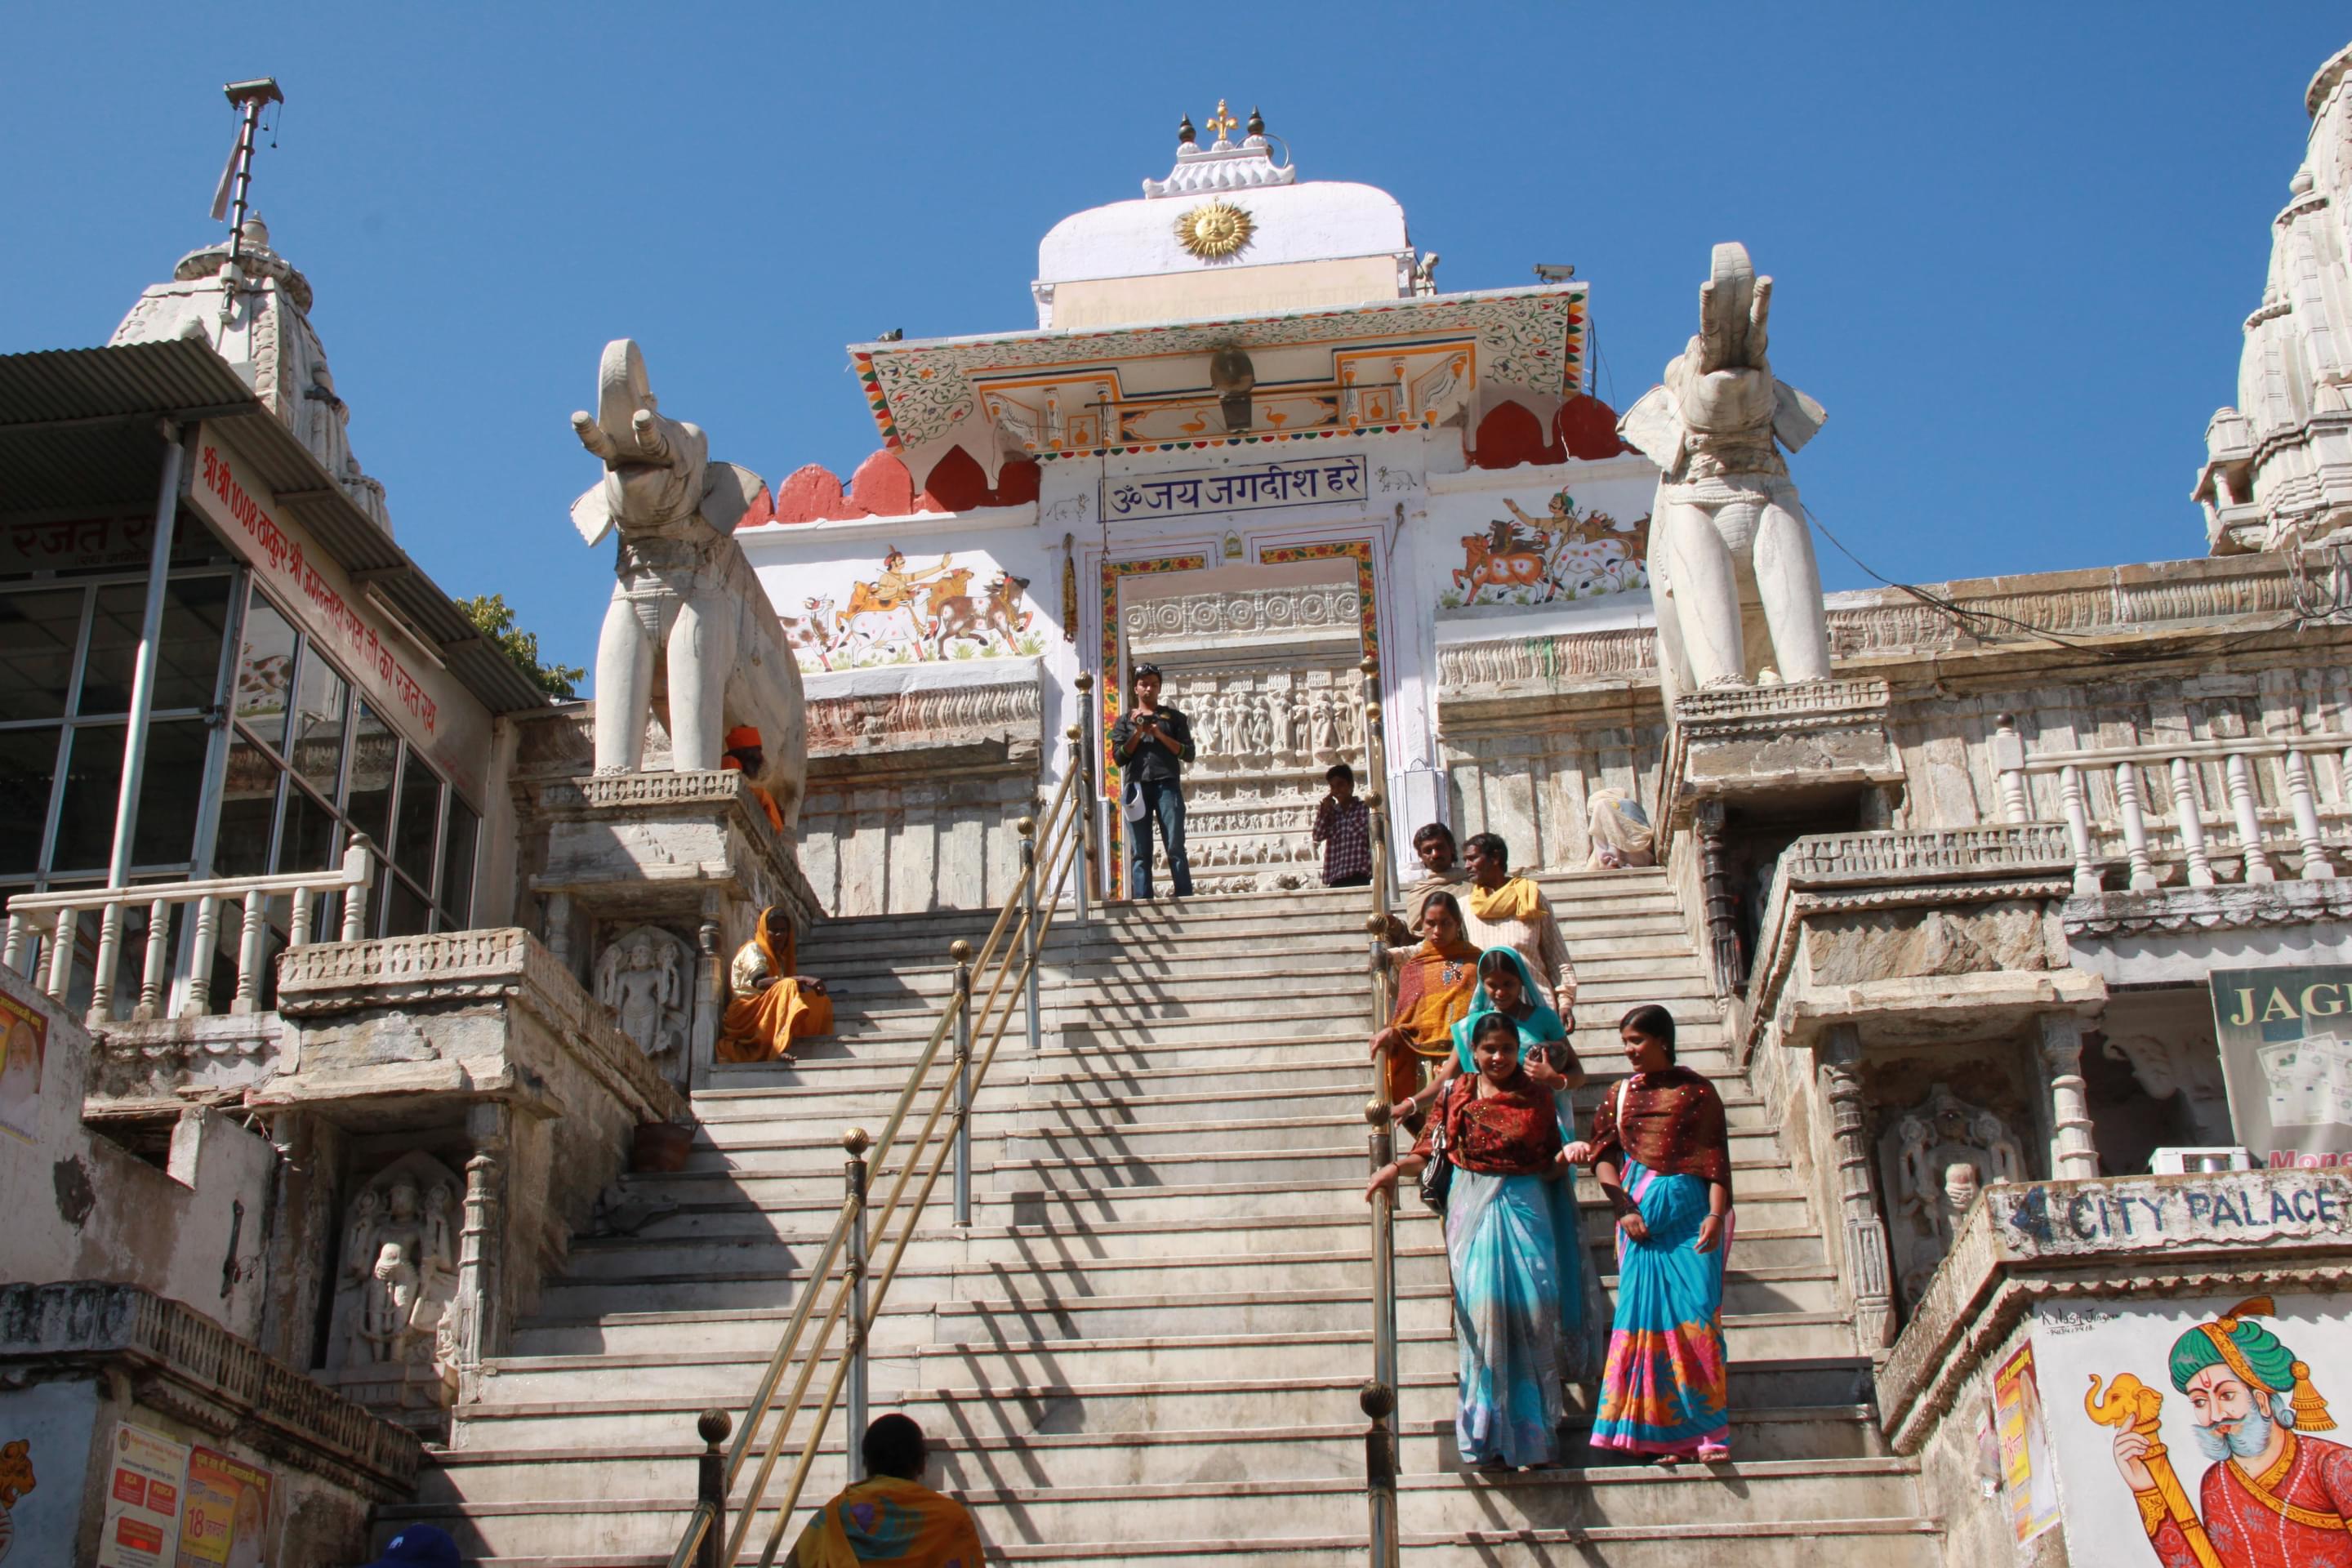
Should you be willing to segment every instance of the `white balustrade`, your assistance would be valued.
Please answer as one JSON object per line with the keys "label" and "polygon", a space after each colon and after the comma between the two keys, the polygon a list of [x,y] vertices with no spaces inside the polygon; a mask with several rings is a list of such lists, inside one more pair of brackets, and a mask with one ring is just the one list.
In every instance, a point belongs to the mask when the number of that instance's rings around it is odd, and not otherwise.
{"label": "white balustrade", "polygon": [[366,908],[375,857],[366,837],[354,837],[337,869],[320,872],[20,895],[8,900],[5,940],[0,962],[39,981],[48,996],[62,1003],[71,984],[81,915],[95,910],[101,919],[87,1021],[94,1026],[112,1021],[127,909],[143,906],[148,920],[135,1017],[149,1020],[163,1014],[170,978],[169,928],[174,906],[194,906],[183,1016],[203,1016],[211,1011],[211,975],[218,944],[221,905],[225,900],[242,905],[234,1013],[257,1011],[263,993],[262,963],[273,900],[286,898],[289,947],[311,942],[317,899],[334,893],[342,897],[341,941],[360,941],[366,930]]}
{"label": "white balustrade", "polygon": [[[2352,747],[2342,733],[2267,733],[2237,738],[2169,739],[2122,745],[2055,749],[2029,755],[2010,715],[2003,714],[1988,744],[2003,818],[2014,823],[2033,817],[2033,778],[2041,774],[2054,784],[2055,804],[2068,828],[2077,894],[2098,892],[2119,860],[2127,888],[2145,892],[2173,879],[2205,888],[2226,879],[2264,884],[2286,878],[2329,879],[2340,874],[2330,855],[2352,842]],[[2093,785],[2103,779],[2113,786],[2111,811],[2095,797]],[[2042,795],[2044,820],[2051,796]],[[2333,765],[2317,768],[2315,755]]]}

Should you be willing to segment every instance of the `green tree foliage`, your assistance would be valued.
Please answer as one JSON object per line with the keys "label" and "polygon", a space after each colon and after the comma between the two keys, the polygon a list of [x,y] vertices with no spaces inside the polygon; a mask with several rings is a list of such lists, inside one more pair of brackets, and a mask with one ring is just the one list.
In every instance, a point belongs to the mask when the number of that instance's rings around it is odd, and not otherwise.
{"label": "green tree foliage", "polygon": [[552,700],[570,700],[577,697],[576,686],[588,673],[583,668],[541,662],[537,634],[518,628],[513,609],[506,604],[500,593],[463,599],[457,603],[487,637],[503,650]]}

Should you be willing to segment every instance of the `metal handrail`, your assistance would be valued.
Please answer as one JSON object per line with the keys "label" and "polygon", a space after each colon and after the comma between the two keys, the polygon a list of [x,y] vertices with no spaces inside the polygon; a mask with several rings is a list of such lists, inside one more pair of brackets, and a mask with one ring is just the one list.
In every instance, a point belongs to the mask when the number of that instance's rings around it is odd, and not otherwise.
{"label": "metal handrail", "polygon": [[[1370,1204],[1370,1258],[1373,1356],[1372,1375],[1360,1389],[1360,1405],[1370,1422],[1365,1434],[1370,1561],[1373,1568],[1397,1568],[1400,1550],[1397,1488],[1399,1349],[1396,1320],[1393,1235],[1395,1190],[1392,1184],[1373,1194]],[[1391,899],[1390,847],[1383,792],[1376,787],[1366,791],[1372,863],[1366,931],[1372,1029],[1376,1038],[1388,1024],[1392,1008],[1387,947]],[[1365,1108],[1370,1170],[1378,1173],[1394,1158],[1391,1104],[1387,1091],[1390,1047],[1383,1045],[1373,1053],[1372,1092]],[[1364,723],[1368,772],[1384,781],[1385,749],[1375,660],[1363,659]]]}
{"label": "metal handrail", "polygon": [[[1034,982],[1044,939],[1067,889],[1080,921],[1087,917],[1087,875],[1095,862],[1091,757],[1085,744],[1089,678],[1078,677],[1080,723],[1067,728],[1072,761],[1040,820],[1020,819],[1024,874],[1004,901],[975,962],[991,982],[976,1012],[972,1006],[974,954],[964,941],[951,944],[956,981],[877,1139],[854,1127],[844,1132],[848,1191],[722,1462],[705,1463],[693,1511],[671,1559],[671,1568],[712,1568],[738,1562],[794,1423],[805,1412],[818,1362],[833,1349],[835,1331],[848,1320],[847,1334],[778,1501],[761,1562],[772,1564],[780,1550],[830,1419],[849,1383],[852,1422],[862,1413],[866,1339],[884,1309],[890,1286],[950,1156],[957,1162],[957,1223],[968,1219],[970,1113],[1010,1021],[1015,995],[1024,999],[1033,1052],[1041,1036]],[[954,1068],[941,1079],[894,1173],[888,1163],[919,1094],[952,1034]],[[729,1521],[728,1499],[750,1459],[760,1426],[772,1418],[772,1427],[741,1506]],[[878,1215],[868,1236],[870,1194],[884,1174],[895,1175]],[[860,1431],[847,1433],[853,1476]],[[927,1163],[919,1186],[906,1203],[909,1180]],[[877,1277],[870,1264],[887,1242],[887,1258]],[[788,1394],[779,1403],[776,1392],[797,1363]],[[986,1043],[974,1061],[971,1043],[985,1034]]]}

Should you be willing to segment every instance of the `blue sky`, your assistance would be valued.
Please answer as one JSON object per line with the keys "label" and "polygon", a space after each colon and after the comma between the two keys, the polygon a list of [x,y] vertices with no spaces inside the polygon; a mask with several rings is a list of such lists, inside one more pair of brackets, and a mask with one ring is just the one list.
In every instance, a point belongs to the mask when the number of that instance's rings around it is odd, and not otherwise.
{"label": "blue sky", "polygon": [[[1362,180],[1393,192],[1449,290],[1526,284],[1534,261],[1572,261],[1592,289],[1603,395],[1629,405],[1692,330],[1710,244],[1736,237],[1775,279],[1774,367],[1831,411],[1795,473],[1820,518],[1881,574],[1910,582],[2201,554],[2201,523],[2188,498],[2210,412],[2233,399],[2241,321],[2258,303],[2270,230],[2305,144],[2304,86],[2352,32],[2340,5],[1757,5],[863,6],[37,6],[12,16],[10,89],[0,108],[12,158],[16,241],[0,249],[0,353],[100,342],[144,285],[215,233],[205,208],[235,127],[220,82],[272,73],[289,98],[255,188],[277,245],[308,274],[360,458],[386,484],[400,539],[450,593],[503,591],[554,656],[589,665],[611,564],[570,531],[564,510],[595,471],[567,429],[607,338],[637,337],[667,410],[707,427],[714,452],[775,479],[813,459],[845,474],[877,443],[841,345],[899,326],[912,337],[1029,327],[1036,241],[1056,219],[1167,173],[1179,114],[1259,105],[1307,177]],[[1824,546],[1830,588],[1868,580]]]}

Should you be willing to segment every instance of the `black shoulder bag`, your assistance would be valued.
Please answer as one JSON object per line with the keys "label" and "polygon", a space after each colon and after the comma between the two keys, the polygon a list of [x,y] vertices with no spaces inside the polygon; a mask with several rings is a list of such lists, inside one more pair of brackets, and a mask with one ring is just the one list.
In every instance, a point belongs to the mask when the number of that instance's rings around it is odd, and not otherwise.
{"label": "black shoulder bag", "polygon": [[1419,1175],[1419,1196],[1425,1207],[1442,1215],[1445,1210],[1454,1167],[1448,1154],[1448,1131],[1446,1115],[1449,1099],[1461,1080],[1457,1079],[1440,1093],[1433,1112],[1434,1119],[1431,1131],[1431,1149],[1426,1162]]}

